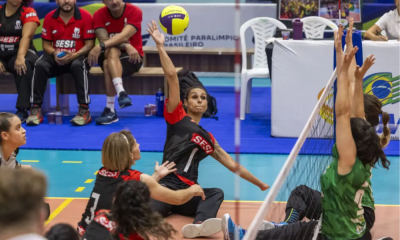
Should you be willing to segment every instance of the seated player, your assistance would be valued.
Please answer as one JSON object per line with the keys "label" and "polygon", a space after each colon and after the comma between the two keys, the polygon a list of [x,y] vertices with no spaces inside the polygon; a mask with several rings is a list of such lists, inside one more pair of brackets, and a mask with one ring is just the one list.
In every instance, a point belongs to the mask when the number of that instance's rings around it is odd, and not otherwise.
{"label": "seated player", "polygon": [[[335,34],[335,45],[337,57],[337,72],[338,78],[336,106],[336,143],[332,151],[333,161],[321,177],[321,193],[303,186],[297,188],[298,194],[292,193],[291,198],[288,202],[287,219],[293,223],[274,228],[257,232],[257,239],[311,239],[317,229],[319,216],[322,212],[321,231],[318,235],[318,239],[371,239],[370,230],[365,218],[370,209],[362,207],[363,196],[369,192],[365,190],[370,187],[371,168],[379,163],[387,170],[390,163],[387,159],[374,128],[364,119],[365,114],[362,100],[357,102],[359,106],[352,111],[350,101],[348,72],[352,59],[359,48],[356,47],[344,57],[341,46],[341,39],[343,29],[340,25],[339,32]],[[225,239],[232,239],[234,231],[238,228],[227,214],[223,219],[223,226]],[[361,69],[357,68],[356,75],[364,75],[374,61],[369,56]],[[305,216],[312,220],[308,222],[299,222]],[[244,230],[239,229],[241,240],[245,234]],[[356,98],[362,99],[362,94]],[[295,197],[303,195],[307,197]]]}
{"label": "seated player", "polygon": [[16,84],[18,95],[16,106],[17,110],[16,114],[20,119],[24,123],[28,117],[28,111],[30,108],[31,83],[34,65],[38,57],[34,46],[32,40],[36,30],[40,23],[35,10],[29,6],[31,1],[32,0],[22,0],[14,1],[8,0],[2,5],[0,5],[0,75],[4,74],[7,71],[13,74]]}
{"label": "seated player", "polygon": [[119,121],[114,107],[115,95],[117,94],[120,108],[131,106],[132,102],[123,87],[122,78],[139,71],[142,65],[142,60],[143,56],[141,30],[142,12],[140,8],[129,3],[125,3],[120,0],[102,0],[105,5],[94,13],[94,26],[96,35],[99,40],[99,45],[93,48],[89,55],[88,60],[92,66],[98,62],[104,73],[104,78],[107,96],[107,104],[103,112],[100,117],[96,119],[96,124],[104,125]]}
{"label": "seated player", "polygon": [[194,185],[190,188],[179,191],[173,191],[158,184],[159,179],[172,172],[176,171],[176,169],[172,169],[176,164],[166,162],[160,166],[156,163],[155,172],[152,176],[147,175],[135,170],[131,170],[132,165],[141,158],[140,153],[139,144],[129,131],[123,130],[118,133],[113,133],[107,137],[103,144],[102,153],[102,162],[103,166],[99,169],[91,196],[87,204],[85,211],[82,216],[81,220],[78,224],[78,232],[82,237],[88,225],[95,217],[95,213],[99,210],[110,210],[112,205],[113,197],[118,185],[122,182],[131,180],[140,181],[147,185],[153,198],[166,203],[176,205],[184,204],[195,196],[199,196],[205,198],[203,190],[199,185]]}
{"label": "seated player", "polygon": [[[204,88],[200,87],[189,88],[186,93],[184,103],[181,102],[180,97],[179,81],[173,64],[164,48],[165,37],[159,31],[156,24],[153,20],[148,30],[157,45],[164,73],[168,83],[169,99],[166,99],[166,103],[164,107],[164,116],[167,123],[167,135],[164,150],[163,161],[169,161],[177,163],[177,172],[168,175],[160,180],[160,184],[170,189],[175,190],[185,189],[197,183],[199,165],[202,160],[210,155],[228,169],[234,173],[240,169],[240,177],[259,187],[262,192],[266,190],[270,187],[257,178],[242,166],[238,165],[229,154],[222,149],[212,134],[208,132],[199,125],[202,116],[207,109],[207,94]],[[184,238],[193,238],[203,236],[210,236],[221,231],[221,219],[217,219],[216,216],[224,197],[223,190],[216,188],[203,189],[206,196],[205,200],[198,197],[193,198],[188,202],[179,206],[173,206],[168,203],[152,200],[152,205],[153,209],[161,214],[165,217],[171,213],[195,217],[193,224],[185,225],[182,230]]]}
{"label": "seated player", "polygon": [[83,237],[86,240],[123,240],[127,239],[134,240],[139,240],[150,239],[150,237],[161,240],[166,240],[173,239],[173,234],[176,232],[171,225],[164,220],[160,215],[152,210],[150,206],[150,191],[145,183],[138,181],[127,181],[120,184],[116,191],[114,200],[110,211],[108,210],[101,210],[97,212],[95,217],[88,226]]}
{"label": "seated player", "polygon": [[[393,10],[386,13],[371,27],[370,27],[364,35],[364,38],[367,39],[375,41],[387,41],[392,39],[399,40],[400,40],[400,0],[395,0],[396,9]],[[382,30],[386,32],[386,36],[382,36],[381,34]]]}
{"label": "seated player", "polygon": [[[0,169],[7,170],[17,169],[22,168],[30,168],[30,166],[26,166],[22,165],[18,162],[16,158],[20,147],[26,144],[26,131],[21,125],[21,121],[17,115],[10,113],[2,112],[4,113],[0,113]],[[48,219],[50,212],[50,205],[44,202],[44,206],[46,210],[46,219]]]}
{"label": "seated player", "polygon": [[[69,72],[74,78],[79,108],[78,114],[71,120],[72,124],[79,126],[85,125],[92,121],[89,109],[90,98],[89,96],[88,73],[90,69],[86,57],[89,52],[94,46],[94,39],[93,20],[91,14],[87,11],[76,6],[76,0],[57,0],[58,9],[54,10],[47,14],[43,22],[42,35],[42,44],[44,53],[35,64],[34,76],[32,81],[33,91],[31,98],[32,106],[30,114],[26,125],[35,126],[43,122],[41,107],[46,89],[48,78],[52,78]],[[65,55],[60,57],[60,53]]]}

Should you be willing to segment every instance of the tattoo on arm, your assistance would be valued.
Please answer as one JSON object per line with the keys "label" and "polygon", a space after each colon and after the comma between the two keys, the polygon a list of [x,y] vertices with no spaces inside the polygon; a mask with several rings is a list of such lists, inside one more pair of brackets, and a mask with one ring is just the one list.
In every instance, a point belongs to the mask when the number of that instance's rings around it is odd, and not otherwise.
{"label": "tattoo on arm", "polygon": [[[109,38],[109,36],[107,30],[103,28],[99,28],[95,30],[96,37],[98,38],[100,42],[104,42],[108,40]],[[125,50],[126,48],[127,43],[122,43],[116,47],[121,50]]]}
{"label": "tattoo on arm", "polygon": [[97,38],[98,38],[100,42],[104,42],[108,40],[109,38],[109,36],[107,30],[103,28],[99,28],[95,30],[95,34]]}

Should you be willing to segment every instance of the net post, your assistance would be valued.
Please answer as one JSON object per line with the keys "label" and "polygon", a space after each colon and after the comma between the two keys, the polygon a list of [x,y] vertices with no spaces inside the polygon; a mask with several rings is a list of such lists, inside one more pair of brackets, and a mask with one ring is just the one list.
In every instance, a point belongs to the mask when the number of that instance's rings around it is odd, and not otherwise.
{"label": "net post", "polygon": [[[235,223],[240,224],[240,171],[240,96],[241,76],[240,71],[241,73],[240,58],[241,56],[240,49],[241,51],[240,44],[240,0],[235,0],[235,15],[234,13],[235,21],[234,25],[235,29],[235,59],[234,63],[235,75],[235,121],[234,136],[235,156],[235,160],[237,164],[237,168],[235,174]],[[235,240],[239,240],[239,235],[238,231],[235,231]]]}

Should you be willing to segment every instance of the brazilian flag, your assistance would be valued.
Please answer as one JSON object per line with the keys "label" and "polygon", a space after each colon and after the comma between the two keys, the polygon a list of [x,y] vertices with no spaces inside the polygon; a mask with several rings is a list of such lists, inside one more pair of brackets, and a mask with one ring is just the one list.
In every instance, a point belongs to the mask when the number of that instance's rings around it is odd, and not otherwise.
{"label": "brazilian flag", "polygon": [[375,73],[364,78],[363,87],[364,93],[374,95],[381,101],[383,106],[390,104],[394,104],[400,102],[400,76],[392,77],[392,73]]}

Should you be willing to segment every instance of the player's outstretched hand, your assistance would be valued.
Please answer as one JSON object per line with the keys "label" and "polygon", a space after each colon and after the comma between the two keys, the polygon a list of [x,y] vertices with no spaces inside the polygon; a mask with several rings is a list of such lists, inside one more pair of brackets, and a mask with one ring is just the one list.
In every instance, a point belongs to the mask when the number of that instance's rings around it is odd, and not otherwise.
{"label": "player's outstretched hand", "polygon": [[158,176],[160,180],[161,179],[167,175],[171,173],[176,171],[177,169],[178,168],[173,168],[177,165],[173,162],[169,163],[169,161],[164,162],[163,164],[159,166],[159,164],[156,160],[155,171],[155,172]]}
{"label": "player's outstretched hand", "polygon": [[338,53],[341,54],[343,53],[342,46],[342,42],[343,30],[344,28],[340,23],[337,31],[334,31],[334,42],[337,55]]}
{"label": "player's outstretched hand", "polygon": [[357,66],[355,72],[355,77],[358,79],[363,79],[366,73],[374,63],[375,60],[374,55],[369,55],[365,60],[362,66],[362,67]]}
{"label": "player's outstretched hand", "polygon": [[152,37],[156,44],[159,45],[163,45],[165,41],[165,39],[164,34],[159,31],[156,23],[153,19],[151,22],[151,23],[152,24],[148,23],[148,27],[149,27],[147,30]]}
{"label": "player's outstretched hand", "polygon": [[352,36],[353,32],[353,26],[354,22],[353,18],[350,18],[349,23],[349,27],[347,31],[346,40],[345,38],[346,44],[346,48],[347,52],[350,52],[353,48]]}
{"label": "player's outstretched hand", "polygon": [[352,51],[349,53],[345,55],[343,63],[342,70],[343,71],[347,73],[348,70],[352,60],[353,59],[355,55],[358,50],[358,46],[354,47]]}

